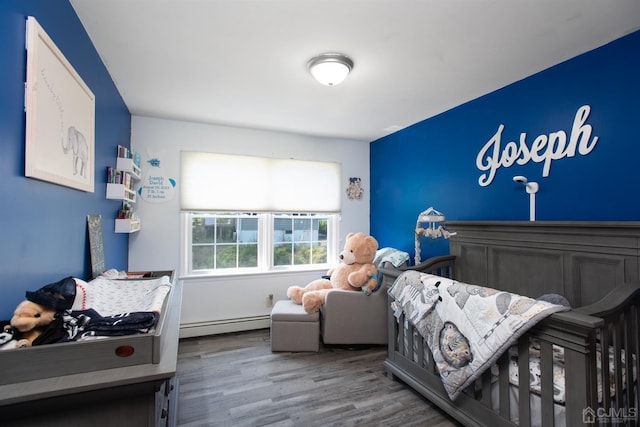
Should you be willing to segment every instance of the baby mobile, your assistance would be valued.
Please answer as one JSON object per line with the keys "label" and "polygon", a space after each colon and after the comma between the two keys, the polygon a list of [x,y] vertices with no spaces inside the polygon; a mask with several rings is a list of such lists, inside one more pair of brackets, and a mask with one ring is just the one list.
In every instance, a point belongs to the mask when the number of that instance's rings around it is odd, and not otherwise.
{"label": "baby mobile", "polygon": [[[445,215],[431,207],[418,215],[415,232],[415,265],[419,264],[421,261],[420,236],[424,235],[426,237],[434,239],[441,237],[448,238],[457,234],[457,233],[448,231],[445,226],[441,223],[445,221]],[[422,224],[426,224],[426,228],[420,226]]]}

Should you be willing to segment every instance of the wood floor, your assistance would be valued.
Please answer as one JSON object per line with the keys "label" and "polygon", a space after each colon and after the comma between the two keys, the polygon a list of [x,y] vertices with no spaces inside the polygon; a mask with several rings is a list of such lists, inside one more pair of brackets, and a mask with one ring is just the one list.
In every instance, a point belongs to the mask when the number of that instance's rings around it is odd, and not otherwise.
{"label": "wood floor", "polygon": [[179,396],[178,426],[275,426],[279,427],[292,426],[418,426],[441,427],[459,426],[407,386],[386,376],[382,367],[386,350],[384,346],[351,349],[325,346],[317,353],[312,352],[292,353],[287,352],[271,353],[268,330],[262,330],[180,340],[178,360]]}

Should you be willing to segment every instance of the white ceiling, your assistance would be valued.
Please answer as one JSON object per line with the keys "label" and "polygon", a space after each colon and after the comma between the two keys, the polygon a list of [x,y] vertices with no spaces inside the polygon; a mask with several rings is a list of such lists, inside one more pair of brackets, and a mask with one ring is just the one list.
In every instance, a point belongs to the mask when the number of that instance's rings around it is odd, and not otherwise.
{"label": "white ceiling", "polygon": [[[605,44],[640,28],[640,0],[70,0],[132,114],[138,115],[360,140],[369,142]],[[306,64],[311,57],[324,52],[343,52],[356,62],[351,75],[338,87],[321,86],[307,73]]]}

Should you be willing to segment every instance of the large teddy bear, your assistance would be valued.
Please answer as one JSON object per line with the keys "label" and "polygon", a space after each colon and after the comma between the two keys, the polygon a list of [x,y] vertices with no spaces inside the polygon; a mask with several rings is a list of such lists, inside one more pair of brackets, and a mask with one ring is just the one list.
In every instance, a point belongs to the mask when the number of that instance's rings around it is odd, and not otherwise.
{"label": "large teddy bear", "polygon": [[287,291],[287,296],[297,304],[301,304],[307,313],[316,313],[325,302],[326,294],[333,289],[339,289],[361,291],[370,296],[378,285],[377,268],[373,263],[378,246],[376,239],[363,233],[349,233],[346,237],[344,249],[339,256],[341,263],[329,270],[327,274],[331,279],[318,279],[311,282],[306,287],[292,286]]}

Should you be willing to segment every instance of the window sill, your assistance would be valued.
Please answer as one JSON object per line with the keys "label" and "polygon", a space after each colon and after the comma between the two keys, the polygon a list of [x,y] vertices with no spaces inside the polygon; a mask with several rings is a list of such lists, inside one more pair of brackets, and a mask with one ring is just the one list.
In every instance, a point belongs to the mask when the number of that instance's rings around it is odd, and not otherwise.
{"label": "window sill", "polygon": [[212,278],[220,278],[231,277],[235,278],[242,277],[249,277],[253,278],[261,276],[287,276],[305,274],[317,274],[319,278],[327,272],[332,267],[328,265],[324,266],[317,266],[313,268],[298,268],[277,269],[266,271],[239,271],[217,272],[213,273],[209,272],[200,274],[195,273],[180,275],[179,280],[192,280]]}

